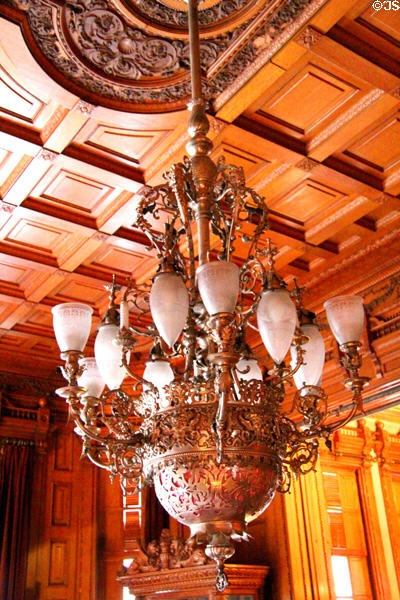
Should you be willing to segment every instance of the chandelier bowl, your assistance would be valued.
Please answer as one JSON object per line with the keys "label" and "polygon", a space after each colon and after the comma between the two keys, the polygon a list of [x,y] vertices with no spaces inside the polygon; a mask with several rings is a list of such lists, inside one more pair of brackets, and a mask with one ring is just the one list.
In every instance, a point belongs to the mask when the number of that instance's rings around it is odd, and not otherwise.
{"label": "chandelier bowl", "polygon": [[[147,404],[157,408],[142,424],[141,431],[147,441],[143,450],[143,470],[145,477],[153,482],[158,499],[168,513],[181,523],[190,527],[192,534],[202,541],[209,541],[214,533],[220,532],[233,539],[246,538],[246,524],[262,513],[272,500],[281,477],[281,461],[278,448],[274,446],[266,431],[273,417],[273,394],[266,396],[263,381],[252,380],[240,383],[236,388],[237,399],[232,396],[227,405],[225,428],[219,441],[217,436],[214,423],[218,403],[214,389],[214,381],[197,387],[191,382],[175,381],[164,388],[164,400],[168,408],[161,408],[161,403],[153,393],[147,392]],[[221,451],[221,460],[216,459]]]}

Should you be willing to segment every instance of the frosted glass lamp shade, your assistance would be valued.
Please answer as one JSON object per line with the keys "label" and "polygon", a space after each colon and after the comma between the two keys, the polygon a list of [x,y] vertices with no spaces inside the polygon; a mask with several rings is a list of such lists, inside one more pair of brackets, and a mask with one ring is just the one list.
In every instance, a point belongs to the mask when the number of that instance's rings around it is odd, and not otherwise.
{"label": "frosted glass lamp shade", "polygon": [[82,387],[86,388],[87,392],[86,391],[85,396],[89,396],[95,398],[99,398],[101,395],[105,386],[105,384],[100,374],[100,372],[97,366],[96,359],[93,357],[86,357],[88,358],[83,358],[78,362],[85,367],[82,375],[78,379],[78,385]]}
{"label": "frosted glass lamp shade", "polygon": [[156,360],[152,361],[147,361],[143,376],[144,379],[150,382],[158,388],[161,389],[173,381],[174,375],[171,367],[169,362],[165,360]]}
{"label": "frosted glass lamp shade", "polygon": [[155,279],[150,294],[150,306],[152,317],[160,335],[169,346],[173,346],[179,337],[185,325],[187,318],[189,306],[189,301],[187,289],[181,277],[175,273],[171,272],[159,274]]}
{"label": "frosted glass lamp shade", "polygon": [[97,334],[94,347],[96,362],[102,378],[110,390],[119,388],[126,374],[125,368],[122,365],[122,355],[121,348],[113,343],[119,332],[119,327],[114,324],[105,324],[100,327]]}
{"label": "frosted glass lamp shade", "polygon": [[[174,378],[174,374],[169,362],[164,360],[160,360],[148,361],[143,374],[143,378],[157,387],[161,402],[161,406],[167,407],[168,403],[165,392],[163,388],[167,385],[172,382]],[[144,390],[149,389],[149,386],[144,385]]]}
{"label": "frosted glass lamp shade", "polygon": [[260,367],[255,359],[251,359],[241,358],[236,365],[236,370],[237,376],[239,380],[249,381],[253,379],[256,380],[262,380],[262,372]]}
{"label": "frosted glass lamp shade", "polygon": [[53,320],[53,325],[55,336],[61,352],[71,351],[72,350],[82,352],[89,337],[91,326],[91,318],[93,311],[91,307],[82,303],[64,303],[56,305],[52,308]]}
{"label": "frosted glass lamp shade", "polygon": [[339,296],[331,298],[324,303],[325,308],[329,325],[339,345],[351,342],[360,341],[362,335],[364,322],[364,312],[362,298],[358,296],[352,296]]}
{"label": "frosted glass lamp shade", "polygon": [[205,307],[210,316],[220,313],[233,313],[236,305],[239,289],[239,268],[235,263],[224,261],[212,261],[204,264],[198,267],[196,272],[197,276],[198,289]]}
{"label": "frosted glass lamp shade", "polygon": [[292,301],[288,292],[282,288],[264,291],[257,309],[257,318],[258,326],[263,343],[275,363],[281,363],[289,349],[295,330],[297,318],[295,305]]}
{"label": "frosted glass lamp shade", "polygon": [[[293,378],[296,386],[299,390],[304,386],[318,386],[321,378],[325,359],[325,348],[323,338],[317,326],[312,324],[308,324],[301,327],[302,331],[309,339],[303,346],[304,354],[304,363],[294,375]],[[295,367],[297,363],[297,351],[296,347],[291,347],[292,367]]]}

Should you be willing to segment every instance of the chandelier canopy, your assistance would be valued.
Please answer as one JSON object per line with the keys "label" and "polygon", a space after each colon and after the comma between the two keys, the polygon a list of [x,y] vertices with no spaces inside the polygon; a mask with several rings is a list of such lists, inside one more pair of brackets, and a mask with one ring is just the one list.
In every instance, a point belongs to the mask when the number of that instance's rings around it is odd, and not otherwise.
{"label": "chandelier canopy", "polygon": [[[344,383],[353,394],[352,409],[337,422],[327,424],[327,397],[320,386],[325,356],[324,342],[312,314],[303,307],[297,284],[290,292],[273,267],[276,250],[267,237],[269,212],[262,198],[246,185],[242,168],[211,160],[212,142],[206,137],[209,126],[201,93],[197,0],[189,0],[192,89],[186,157],[165,174],[165,184],[144,191],[138,204],[134,225],[147,235],[160,263],[152,284],[137,285],[130,281],[122,290],[114,282],[109,288],[111,301],[95,340],[95,358],[82,355],[91,329],[91,307],[76,302],[57,305],[53,309],[55,335],[65,363],[62,371],[69,385],[56,391],[67,400],[83,445],[83,451],[95,464],[121,476],[123,484],[139,488],[153,483],[158,499],[171,516],[189,527],[198,541],[206,544],[206,554],[217,562],[217,589],[222,590],[228,585],[222,564],[234,553],[233,541],[247,538],[246,525],[266,508],[276,493],[289,491],[291,475],[305,474],[314,468],[318,455],[318,438],[328,440],[331,433],[348,422],[362,407],[361,392],[368,379],[359,375],[364,313],[361,297],[343,295],[325,301],[328,322],[337,341],[348,376]],[[153,338],[153,346],[142,377],[130,370],[130,355],[136,344],[135,335]],[[249,330],[258,332],[275,368],[263,372],[246,342]],[[286,385],[292,377],[297,389],[290,411],[283,411]],[[142,393],[129,395],[120,387],[127,374],[135,380]],[[153,322],[150,326],[141,325],[150,312]],[[290,367],[283,362],[290,351]]]}

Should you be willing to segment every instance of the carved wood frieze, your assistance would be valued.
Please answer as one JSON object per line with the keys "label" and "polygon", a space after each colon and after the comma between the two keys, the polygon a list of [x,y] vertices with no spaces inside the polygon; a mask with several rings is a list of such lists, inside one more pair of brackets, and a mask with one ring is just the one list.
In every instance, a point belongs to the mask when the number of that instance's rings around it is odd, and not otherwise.
{"label": "carved wood frieze", "polygon": [[139,541],[137,542],[139,547],[134,559],[129,567],[123,567],[120,576],[131,576],[140,573],[144,573],[158,571],[166,569],[173,569],[205,565],[213,562],[205,554],[204,548],[198,546],[193,538],[185,541],[179,538],[171,536],[169,530],[163,529],[159,540],[153,540],[149,542],[145,550],[141,549]]}
{"label": "carved wood frieze", "polygon": [[[64,3],[53,0],[6,0],[8,4],[24,15],[24,26],[29,28],[30,49],[45,69],[62,84],[88,101],[129,110],[148,112],[179,109],[184,107],[190,95],[189,58],[186,5],[182,1],[182,11],[171,7],[168,2],[151,2],[147,0],[70,0]],[[206,2],[200,5],[201,49],[204,94],[211,102],[228,88],[256,60],[267,45],[274,44],[274,53],[280,49],[279,37],[290,24],[294,36],[303,23],[299,18],[306,9],[308,14],[313,5],[312,0],[254,0],[247,2],[240,0],[222,0],[212,3]]]}

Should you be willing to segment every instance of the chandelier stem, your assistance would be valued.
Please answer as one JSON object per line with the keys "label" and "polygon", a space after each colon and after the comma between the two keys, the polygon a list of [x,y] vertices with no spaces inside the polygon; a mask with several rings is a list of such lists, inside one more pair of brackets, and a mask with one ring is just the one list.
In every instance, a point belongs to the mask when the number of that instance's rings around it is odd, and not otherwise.
{"label": "chandelier stem", "polygon": [[198,0],[189,0],[188,3],[189,40],[190,50],[190,64],[191,76],[192,98],[193,100],[202,98],[201,81],[200,50],[199,32],[198,9]]}

